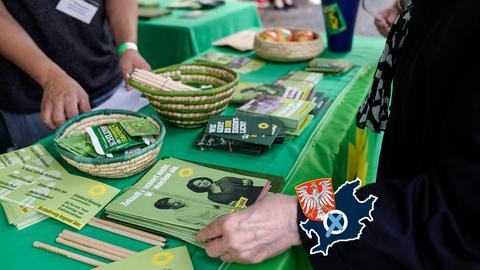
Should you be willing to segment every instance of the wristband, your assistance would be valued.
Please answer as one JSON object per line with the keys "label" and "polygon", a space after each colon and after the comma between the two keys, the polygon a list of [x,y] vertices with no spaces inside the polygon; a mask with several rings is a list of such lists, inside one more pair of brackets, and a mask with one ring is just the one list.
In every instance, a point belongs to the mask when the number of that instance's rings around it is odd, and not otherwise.
{"label": "wristband", "polygon": [[123,52],[130,49],[133,50],[138,51],[138,48],[136,44],[132,42],[127,42],[120,44],[117,50],[117,56],[120,57]]}

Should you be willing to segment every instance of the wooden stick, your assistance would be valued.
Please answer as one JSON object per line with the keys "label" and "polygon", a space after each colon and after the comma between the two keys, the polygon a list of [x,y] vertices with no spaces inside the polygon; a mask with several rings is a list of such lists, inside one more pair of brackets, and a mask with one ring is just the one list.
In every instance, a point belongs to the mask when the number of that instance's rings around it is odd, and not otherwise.
{"label": "wooden stick", "polygon": [[[104,252],[106,252],[119,257],[125,258],[131,255],[136,254],[132,251],[128,250],[128,253],[125,253],[123,250],[121,251],[117,249],[118,247],[92,238],[88,239],[90,237],[77,237],[82,235],[76,235],[65,233],[60,233],[59,237],[88,247],[95,248]],[[91,241],[90,239],[94,240],[96,241]]]}
{"label": "wooden stick", "polygon": [[113,261],[117,261],[125,258],[117,256],[98,250],[98,249],[85,246],[65,239],[60,237],[56,237],[56,242],[85,252],[104,258]]}
{"label": "wooden stick", "polygon": [[163,242],[155,240],[129,232],[116,228],[110,227],[101,223],[96,222],[92,220],[88,223],[88,225],[111,232],[117,234],[127,237],[153,245],[158,245],[162,247],[166,246]]}
{"label": "wooden stick", "polygon": [[[167,89],[175,91],[194,91],[199,89],[194,88],[190,89],[186,89],[187,87],[186,85],[178,83],[174,81],[170,78],[165,78],[159,75],[154,75],[156,74],[150,73],[140,72],[136,70],[133,74],[135,77],[144,79],[152,83],[159,85],[160,89]],[[191,90],[194,89],[196,90]]]}
{"label": "wooden stick", "polygon": [[165,88],[178,91],[181,91],[181,89],[178,89],[167,84],[167,83],[166,79],[160,79],[160,77],[155,77],[151,74],[140,72],[137,70],[135,70],[132,75],[138,78],[141,78],[145,80],[154,84],[159,85],[160,89],[164,89]]}
{"label": "wooden stick", "polygon": [[166,242],[167,240],[161,236],[150,233],[119,224],[114,222],[112,222],[94,217],[92,220],[98,223],[99,223],[116,228],[129,232],[152,239],[157,241]]}
{"label": "wooden stick", "polygon": [[184,91],[199,91],[199,89],[173,80],[169,77],[165,77],[161,75],[148,71],[141,69],[134,69],[134,74],[142,75],[153,80],[157,81],[162,84],[168,85],[179,90]]}
{"label": "wooden stick", "polygon": [[133,73],[131,76],[132,79],[148,86],[149,86],[160,89],[165,89],[173,91],[181,91],[181,90],[173,88],[168,85],[163,84],[160,82],[154,80],[143,75],[137,73]]}
{"label": "wooden stick", "polygon": [[74,253],[66,250],[49,245],[41,242],[35,241],[33,244],[33,246],[62,256],[87,264],[98,267],[101,266],[105,265],[106,263],[93,259]]}

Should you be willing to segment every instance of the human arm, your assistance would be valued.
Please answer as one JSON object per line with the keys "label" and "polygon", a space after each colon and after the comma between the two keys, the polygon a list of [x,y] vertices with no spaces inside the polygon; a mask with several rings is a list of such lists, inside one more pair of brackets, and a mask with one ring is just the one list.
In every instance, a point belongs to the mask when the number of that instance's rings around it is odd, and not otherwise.
{"label": "human arm", "polygon": [[[114,37],[117,45],[118,46],[126,42],[137,43],[137,19],[138,9],[136,1],[126,0],[106,0],[106,14]],[[136,50],[126,49],[120,56],[120,61],[119,65],[127,86],[128,88],[127,77],[128,73],[132,71],[135,68],[139,68],[149,70],[152,68],[150,66],[145,60]]]}
{"label": "human arm", "polygon": [[68,119],[78,115],[79,112],[85,112],[90,111],[90,106],[88,96],[81,86],[67,74],[56,64],[39,48],[28,34],[16,20],[11,15],[3,3],[3,1],[0,1],[0,25],[2,29],[0,32],[0,54],[18,67],[39,84],[43,90],[41,106],[41,121],[48,127],[52,129],[56,129]]}

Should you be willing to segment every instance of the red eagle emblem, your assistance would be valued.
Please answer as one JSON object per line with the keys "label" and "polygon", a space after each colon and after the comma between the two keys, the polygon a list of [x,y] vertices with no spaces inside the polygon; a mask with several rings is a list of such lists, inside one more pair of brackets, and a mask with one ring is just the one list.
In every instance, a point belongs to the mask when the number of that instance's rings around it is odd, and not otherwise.
{"label": "red eagle emblem", "polygon": [[307,218],[313,221],[317,221],[322,222],[324,218],[328,212],[335,209],[335,200],[332,183],[331,179],[327,178],[322,179],[318,179],[309,181],[305,183],[299,185],[295,188],[299,202],[301,206],[303,212]]}

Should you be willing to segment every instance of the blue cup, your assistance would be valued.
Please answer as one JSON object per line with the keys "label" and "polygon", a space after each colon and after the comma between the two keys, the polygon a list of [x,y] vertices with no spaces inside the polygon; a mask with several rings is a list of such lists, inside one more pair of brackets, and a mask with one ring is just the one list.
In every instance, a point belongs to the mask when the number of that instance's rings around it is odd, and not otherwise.
{"label": "blue cup", "polygon": [[351,50],[356,19],[358,11],[360,0],[322,0],[322,6],[326,29],[327,33],[328,49],[333,52],[347,52]]}

